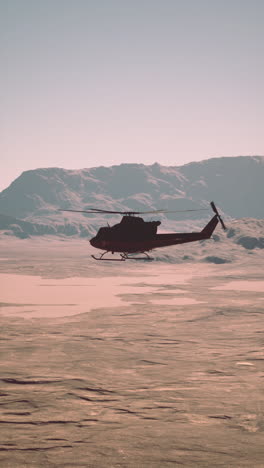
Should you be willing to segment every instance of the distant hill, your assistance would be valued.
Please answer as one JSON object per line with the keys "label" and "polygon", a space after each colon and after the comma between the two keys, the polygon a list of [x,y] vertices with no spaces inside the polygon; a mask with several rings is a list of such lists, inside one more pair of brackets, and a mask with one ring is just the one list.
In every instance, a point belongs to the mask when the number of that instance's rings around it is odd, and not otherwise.
{"label": "distant hill", "polygon": [[[13,217],[11,225],[20,225],[20,230],[29,234],[62,233],[69,235],[89,236],[101,224],[107,221],[94,216],[70,215],[56,211],[60,209],[85,209],[92,207],[114,210],[148,210],[163,209],[176,210],[208,207],[208,202],[214,200],[225,216],[236,218],[264,218],[264,156],[244,157],[235,157],[215,158],[180,166],[167,167],[156,163],[149,166],[141,164],[125,164],[109,167],[100,167],[78,170],[69,170],[58,168],[43,168],[24,172],[6,189],[0,193],[0,229],[7,229],[7,217]],[[167,218],[163,218],[165,223],[187,218],[178,214],[168,214]],[[193,219],[202,216],[199,212]],[[30,223],[33,227],[24,224],[20,222]],[[106,220],[113,223],[113,219]]]}

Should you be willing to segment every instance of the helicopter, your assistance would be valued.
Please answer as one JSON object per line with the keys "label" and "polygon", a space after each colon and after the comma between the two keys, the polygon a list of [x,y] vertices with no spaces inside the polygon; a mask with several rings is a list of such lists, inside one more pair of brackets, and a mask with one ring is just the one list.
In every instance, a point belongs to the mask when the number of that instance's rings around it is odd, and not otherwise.
{"label": "helicopter", "polygon": [[[200,232],[157,234],[158,226],[162,223],[159,221],[144,221],[139,215],[193,211],[198,211],[207,210],[206,208],[191,210],[178,210],[174,211],[166,210],[142,211],[114,211],[92,208],[88,210],[59,210],[79,213],[100,214],[118,214],[123,215],[121,222],[111,227],[108,225],[99,229],[95,237],[90,240],[90,244],[96,248],[105,251],[99,256],[91,255],[93,259],[100,261],[124,261],[129,259],[136,260],[154,260],[149,256],[148,252],[154,249],[169,246],[208,239],[211,237],[219,221],[224,231],[226,227],[213,201],[210,204],[212,209],[215,214],[204,228]],[[104,258],[105,254],[110,253],[120,253],[120,258]],[[135,256],[137,253],[144,256]]]}

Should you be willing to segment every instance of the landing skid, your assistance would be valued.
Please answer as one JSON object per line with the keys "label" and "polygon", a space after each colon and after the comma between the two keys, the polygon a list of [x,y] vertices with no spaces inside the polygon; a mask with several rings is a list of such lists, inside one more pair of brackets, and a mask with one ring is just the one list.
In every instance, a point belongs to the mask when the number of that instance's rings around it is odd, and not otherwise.
{"label": "landing skid", "polygon": [[126,260],[138,260],[151,261],[154,259],[152,258],[145,252],[139,252],[144,255],[146,256],[142,257],[136,257],[138,256],[133,257],[128,254],[120,254],[123,259]]}
{"label": "landing skid", "polygon": [[97,257],[93,255],[91,255],[92,258],[98,261],[114,261],[116,262],[125,261],[125,258],[116,258],[118,259],[114,258],[115,259],[111,258],[103,258],[103,256],[107,253],[109,252],[105,252],[99,257]]}
{"label": "landing skid", "polygon": [[146,252],[142,252],[140,253],[146,256],[142,257],[133,257],[131,256],[127,253],[120,253],[120,258],[103,258],[105,254],[109,253],[109,251],[106,251],[98,257],[94,256],[96,255],[91,255],[92,258],[98,261],[113,261],[118,262],[128,260],[138,260],[151,261],[153,260]]}

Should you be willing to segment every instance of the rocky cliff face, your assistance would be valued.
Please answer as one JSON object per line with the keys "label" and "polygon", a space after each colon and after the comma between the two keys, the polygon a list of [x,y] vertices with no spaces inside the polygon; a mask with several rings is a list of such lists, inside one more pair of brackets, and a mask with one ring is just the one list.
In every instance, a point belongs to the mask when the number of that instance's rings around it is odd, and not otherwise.
{"label": "rocky cliff face", "polygon": [[[264,219],[264,156],[245,157],[217,158],[192,163],[179,167],[167,167],[156,164],[149,166],[141,164],[122,164],[117,166],[75,170],[67,170],[59,168],[38,169],[24,172],[6,189],[0,195],[0,213],[20,220],[32,224],[32,229],[25,225],[23,229],[29,234],[36,233],[63,233],[67,235],[91,235],[98,226],[106,222],[104,218],[94,216],[70,215],[58,211],[58,209],[87,209],[91,207],[114,210],[148,210],[163,209],[176,210],[208,207],[208,202],[213,199],[226,216],[238,218],[245,217]],[[169,214],[163,219],[164,223],[174,220],[186,219],[186,215]],[[0,218],[0,229],[6,229],[7,218]],[[201,213],[197,213],[192,219],[201,217]],[[13,220],[12,224],[19,224]],[[106,221],[112,222],[113,218]]]}

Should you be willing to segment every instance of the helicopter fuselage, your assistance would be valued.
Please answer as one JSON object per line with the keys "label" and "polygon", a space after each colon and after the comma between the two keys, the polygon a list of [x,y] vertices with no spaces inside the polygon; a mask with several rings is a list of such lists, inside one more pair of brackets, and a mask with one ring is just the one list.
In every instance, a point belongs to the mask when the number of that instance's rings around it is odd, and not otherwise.
{"label": "helicopter fuselage", "polygon": [[[212,209],[215,214],[201,232],[181,233],[157,234],[157,229],[161,222],[159,221],[153,221],[147,222],[138,216],[134,216],[140,214],[173,213],[178,211],[159,210],[139,212],[137,211],[119,211],[105,210],[97,208],[89,208],[88,210],[60,209],[62,211],[92,214],[124,214],[121,222],[111,227],[109,225],[105,227],[100,228],[95,237],[90,240],[91,245],[96,248],[104,251],[99,258],[93,255],[91,256],[96,260],[113,260],[108,258],[103,258],[108,252],[119,253],[121,258],[117,261],[123,261],[127,259],[147,260],[152,260],[149,256],[147,252],[156,248],[198,241],[210,238],[216,227],[219,221],[225,231],[225,225],[213,201],[210,204]],[[196,209],[180,210],[181,212],[206,210],[206,208]],[[134,257],[130,255],[141,253],[145,254],[140,257]]]}
{"label": "helicopter fuselage", "polygon": [[160,221],[145,222],[142,218],[129,216],[124,216],[119,224],[112,227],[104,227],[100,228],[96,236],[90,240],[91,245],[96,248],[109,252],[128,253],[140,253],[150,251],[157,248],[197,241],[210,238],[218,222],[218,217],[216,214],[209,222],[202,231],[189,233],[179,233],[157,234],[157,227],[161,224]]}

